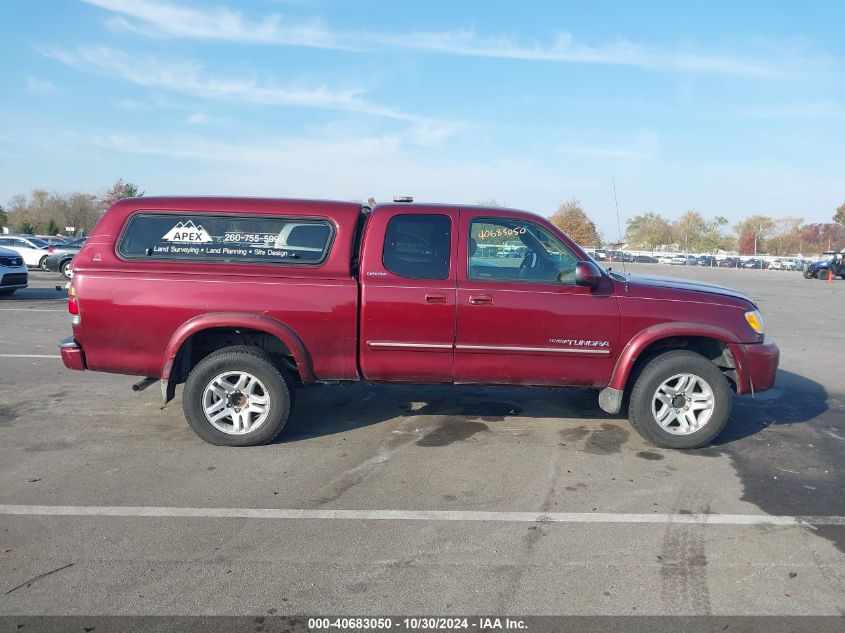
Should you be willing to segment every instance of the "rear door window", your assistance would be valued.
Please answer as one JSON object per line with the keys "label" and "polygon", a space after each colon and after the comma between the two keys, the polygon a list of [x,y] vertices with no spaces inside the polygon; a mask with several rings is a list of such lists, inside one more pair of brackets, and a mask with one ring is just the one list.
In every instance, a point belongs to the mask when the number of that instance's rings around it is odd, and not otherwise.
{"label": "rear door window", "polygon": [[239,263],[315,265],[325,260],[334,234],[333,227],[328,221],[315,219],[213,214],[170,214],[140,213],[132,216],[125,228],[118,245],[118,254],[127,259],[175,260]]}
{"label": "rear door window", "polygon": [[394,217],[388,222],[383,253],[383,265],[389,271],[404,278],[419,279],[441,280],[449,278],[451,241],[451,220],[447,215],[433,214],[402,214]]}

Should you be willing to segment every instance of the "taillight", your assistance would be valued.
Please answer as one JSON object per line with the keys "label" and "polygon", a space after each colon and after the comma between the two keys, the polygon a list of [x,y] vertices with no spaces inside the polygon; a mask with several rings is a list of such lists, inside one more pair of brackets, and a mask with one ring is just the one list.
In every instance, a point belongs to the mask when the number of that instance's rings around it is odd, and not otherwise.
{"label": "taillight", "polygon": [[48,255],[52,255],[54,251],[54,247],[53,246],[49,246],[47,250]]}
{"label": "taillight", "polygon": [[72,325],[78,325],[81,321],[81,316],[80,316],[78,300],[76,295],[76,291],[73,285],[70,285],[68,289],[68,310],[72,317]]}

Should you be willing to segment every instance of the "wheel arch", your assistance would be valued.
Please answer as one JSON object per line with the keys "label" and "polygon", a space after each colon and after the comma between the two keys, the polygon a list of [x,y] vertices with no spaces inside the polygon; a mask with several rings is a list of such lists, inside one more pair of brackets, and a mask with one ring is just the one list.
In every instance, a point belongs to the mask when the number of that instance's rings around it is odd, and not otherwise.
{"label": "wheel arch", "polygon": [[227,312],[200,315],[185,322],[175,331],[167,345],[161,372],[163,398],[166,403],[173,398],[176,384],[183,382],[191,368],[198,362],[193,353],[195,342],[201,340],[203,336],[212,337],[217,343],[212,342],[205,351],[205,355],[223,346],[219,341],[225,341],[227,336],[234,336],[241,340],[228,344],[244,344],[245,339],[281,357],[289,357],[292,362],[287,368],[297,375],[303,384],[315,381],[310,356],[303,342],[293,329],[281,321],[267,316],[248,313]]}
{"label": "wheel arch", "polygon": [[617,413],[622,409],[623,400],[639,373],[649,360],[664,352],[679,349],[687,349],[699,353],[720,368],[734,391],[741,394],[749,390],[745,367],[745,357],[741,343],[737,337],[729,331],[718,327],[702,324],[677,322],[657,325],[642,330],[629,341],[618,358],[608,385],[600,394],[599,401],[601,408],[610,413]]}

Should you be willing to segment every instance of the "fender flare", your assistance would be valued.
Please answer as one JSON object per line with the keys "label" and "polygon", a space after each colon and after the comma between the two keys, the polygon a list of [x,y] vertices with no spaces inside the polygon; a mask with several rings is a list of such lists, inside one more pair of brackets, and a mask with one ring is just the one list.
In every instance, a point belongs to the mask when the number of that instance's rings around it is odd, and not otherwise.
{"label": "fender flare", "polygon": [[744,358],[741,341],[731,331],[712,325],[689,322],[671,322],[656,324],[643,329],[631,338],[619,356],[607,387],[600,393],[599,402],[602,409],[610,413],[618,413],[621,408],[624,392],[633,367],[644,350],[653,343],[663,339],[681,336],[691,336],[715,339],[727,345],[733,355],[738,381],[738,393],[745,392],[745,375]]}
{"label": "fender flare", "polygon": [[267,316],[251,313],[229,312],[200,314],[185,322],[173,333],[166,347],[161,375],[163,389],[169,380],[173,365],[179,351],[187,339],[198,332],[206,329],[222,327],[234,327],[260,331],[275,337],[285,344],[293,356],[303,383],[310,383],[315,381],[310,356],[302,341],[292,328],[278,320]]}

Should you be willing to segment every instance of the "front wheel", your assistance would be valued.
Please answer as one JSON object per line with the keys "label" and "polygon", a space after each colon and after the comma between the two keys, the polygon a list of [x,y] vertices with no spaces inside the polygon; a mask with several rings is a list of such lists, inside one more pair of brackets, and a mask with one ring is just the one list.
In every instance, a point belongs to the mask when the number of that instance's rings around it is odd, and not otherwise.
{"label": "front wheel", "polygon": [[650,360],[638,377],[631,392],[629,408],[630,423],[644,439],[659,447],[682,449],[697,448],[708,444],[721,432],[730,415],[732,392],[726,378],[718,367],[699,354],[684,349],[665,353]]}
{"label": "front wheel", "polygon": [[212,444],[227,446],[251,446],[269,443],[281,433],[290,415],[293,394],[288,377],[275,366],[270,355],[261,349],[247,346],[232,346],[212,353],[197,364],[187,378],[183,395],[183,410],[191,428],[204,440]]}
{"label": "front wheel", "polygon": [[803,276],[805,279],[809,279],[815,276],[815,275],[814,271],[810,270],[809,268],[805,268],[803,271]]}
{"label": "front wheel", "polygon": [[72,270],[71,268],[72,260],[67,260],[61,264],[60,269],[61,274],[65,276],[66,278],[70,279],[72,276]]}

